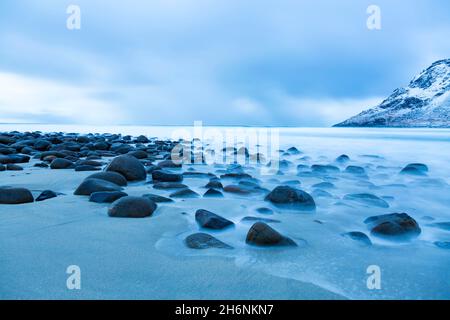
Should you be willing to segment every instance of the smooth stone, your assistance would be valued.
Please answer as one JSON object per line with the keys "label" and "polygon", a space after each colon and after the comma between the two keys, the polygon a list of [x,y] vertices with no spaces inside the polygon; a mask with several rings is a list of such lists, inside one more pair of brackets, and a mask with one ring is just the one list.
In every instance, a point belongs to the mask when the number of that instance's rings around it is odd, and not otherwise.
{"label": "smooth stone", "polygon": [[291,147],[288,149],[287,150],[288,153],[293,155],[297,155],[301,153],[301,151],[300,151],[295,147]]}
{"label": "smooth stone", "polygon": [[340,163],[344,163],[349,161],[350,159],[348,155],[343,154],[343,155],[338,156],[335,160],[336,162]]}
{"label": "smooth stone", "polygon": [[23,188],[0,187],[0,204],[21,204],[34,202],[34,199],[32,194],[28,189],[24,188]]}
{"label": "smooth stone", "polygon": [[361,232],[355,231],[352,232],[344,233],[343,236],[362,243],[363,244],[367,246],[373,245],[369,237],[365,234]]}
{"label": "smooth stone", "polygon": [[112,191],[108,192],[95,192],[91,194],[89,200],[90,202],[101,203],[111,203],[123,197],[128,196],[128,194],[124,192],[118,191]]}
{"label": "smooth stone", "polygon": [[43,168],[48,168],[49,166],[49,165],[43,162],[38,163],[34,164],[34,167]]}
{"label": "smooth stone", "polygon": [[208,182],[205,186],[205,188],[224,189],[223,188],[223,187],[222,183],[218,180],[212,180]]}
{"label": "smooth stone", "polygon": [[378,216],[374,216],[367,218],[364,222],[371,229],[371,233],[374,235],[390,238],[388,237],[401,237],[410,239],[417,237],[421,233],[421,229],[416,221],[406,213],[392,213]]}
{"label": "smooth stone", "polygon": [[51,162],[50,167],[52,169],[72,169],[74,168],[74,164],[72,161],[62,158],[56,158]]}
{"label": "smooth stone", "polygon": [[125,186],[127,185],[127,181],[125,177],[121,174],[113,171],[108,171],[110,172],[103,172],[95,173],[87,177],[86,179],[92,179],[90,178],[103,180],[111,182],[119,186]]}
{"label": "smooth stone", "polygon": [[37,202],[42,201],[53,198],[57,197],[57,195],[54,191],[50,190],[46,190],[42,192],[36,199]]}
{"label": "smooth stone", "polygon": [[152,177],[153,181],[168,182],[181,182],[183,179],[183,175],[179,174],[177,174],[161,170],[156,170],[152,172]]}
{"label": "smooth stone", "polygon": [[142,218],[146,217],[151,216],[158,206],[151,200],[147,198],[143,197],[126,196],[114,201],[108,211],[108,215],[111,217],[132,218]]}
{"label": "smooth stone", "polygon": [[184,188],[176,191],[171,194],[170,195],[171,198],[195,198],[200,197],[198,196],[200,195],[193,191],[188,188]]}
{"label": "smooth stone", "polygon": [[104,180],[92,178],[91,178],[84,180],[75,191],[74,194],[77,195],[83,195],[90,196],[92,193],[97,192],[104,192],[117,191],[121,191],[122,189],[121,187],[111,182]]}
{"label": "smooth stone", "polygon": [[148,158],[148,153],[142,150],[134,150],[136,151],[131,151],[127,153],[127,155],[132,156],[138,159],[144,159]]}
{"label": "smooth stone", "polygon": [[384,200],[372,194],[364,193],[360,193],[362,194],[351,194],[345,195],[343,199],[352,201],[357,202],[363,204],[369,205],[382,208],[389,208],[389,204]]}
{"label": "smooth stone", "polygon": [[0,164],[0,173],[2,171],[6,171],[6,166],[2,164]]}
{"label": "smooth stone", "polygon": [[312,196],[315,198],[333,198],[333,195],[328,192],[324,190],[318,189],[316,189],[312,192]]}
{"label": "smooth stone", "polygon": [[219,198],[223,197],[223,195],[220,191],[210,188],[212,189],[207,190],[204,194],[203,197],[221,197]]}
{"label": "smooth stone", "polygon": [[249,244],[259,246],[297,246],[295,242],[291,239],[282,235],[277,231],[265,223],[261,222],[257,222],[249,229],[246,239],[246,243]]}
{"label": "smooth stone", "polygon": [[194,249],[205,249],[212,248],[226,249],[230,249],[234,248],[230,246],[210,235],[205,233],[197,233],[190,235],[185,239],[185,243],[189,248]]}
{"label": "smooth stone", "polygon": [[365,175],[366,173],[365,169],[363,167],[357,166],[353,166],[353,165],[351,166],[347,166],[344,172],[346,173],[360,175]]}
{"label": "smooth stone", "polygon": [[216,214],[209,211],[202,209],[200,209],[196,211],[195,218],[197,222],[201,227],[211,229],[215,229],[217,230],[226,228],[234,225],[234,223]]}
{"label": "smooth stone", "polygon": [[315,210],[316,206],[315,202],[311,195],[301,190],[297,189],[287,186],[278,186],[266,196],[265,200],[270,202],[279,207],[291,209],[295,209],[305,211],[311,211]]}
{"label": "smooth stone", "polygon": [[450,222],[436,222],[438,223],[434,223],[430,224],[430,226],[444,230],[449,231],[450,231]]}
{"label": "smooth stone", "polygon": [[314,188],[323,189],[335,189],[335,185],[333,183],[329,182],[321,182],[316,184],[315,183],[312,187]]}
{"label": "smooth stone", "polygon": [[311,166],[311,170],[315,173],[336,173],[340,171],[338,167],[330,165],[317,165],[317,164]]}
{"label": "smooth stone", "polygon": [[136,181],[145,180],[147,174],[144,166],[139,160],[134,157],[126,155],[122,155],[113,159],[106,169],[106,171],[110,171],[117,172],[121,174],[129,181]]}

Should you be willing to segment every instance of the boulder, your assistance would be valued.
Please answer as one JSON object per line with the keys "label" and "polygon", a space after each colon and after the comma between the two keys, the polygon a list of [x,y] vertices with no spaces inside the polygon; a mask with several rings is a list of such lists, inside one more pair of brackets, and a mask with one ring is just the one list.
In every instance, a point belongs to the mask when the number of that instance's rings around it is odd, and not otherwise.
{"label": "boulder", "polygon": [[159,195],[153,194],[145,194],[142,196],[148,198],[156,203],[163,203],[170,202],[174,202],[174,200]]}
{"label": "boulder", "polygon": [[0,187],[0,204],[21,204],[33,202],[34,200],[33,196],[29,190],[25,188]]}
{"label": "boulder", "polygon": [[352,232],[344,233],[343,236],[359,242],[364,245],[368,246],[372,245],[372,243],[369,237],[365,234],[361,232],[355,231]]}
{"label": "boulder", "polygon": [[51,162],[50,167],[52,169],[72,169],[74,168],[74,164],[72,161],[62,158],[56,158]]}
{"label": "boulder", "polygon": [[151,200],[144,197],[140,197],[126,196],[114,201],[108,211],[108,215],[111,217],[132,218],[142,218],[146,217],[151,216],[158,206]]}
{"label": "boulder", "polygon": [[188,186],[184,184],[175,182],[158,182],[153,185],[154,190],[155,189],[161,189],[165,190],[176,189],[183,189],[188,188]]}
{"label": "boulder", "polygon": [[368,225],[373,235],[379,236],[387,238],[394,238],[394,237],[410,239],[417,237],[421,233],[421,229],[416,221],[406,213],[394,213],[390,214],[369,217],[363,222]]}
{"label": "boulder", "polygon": [[266,196],[265,200],[269,201],[275,205],[283,208],[294,209],[304,211],[311,211],[315,210],[316,206],[315,202],[311,195],[301,190],[297,189],[287,186],[278,186],[271,192]]}
{"label": "boulder", "polygon": [[171,198],[193,198],[200,197],[198,196],[200,195],[193,191],[188,188],[184,188],[176,191],[171,194],[170,195]]}
{"label": "boulder", "polygon": [[183,175],[179,174],[172,173],[167,171],[159,170],[154,170],[152,173],[152,177],[153,181],[166,182],[181,182],[183,179]]}
{"label": "boulder", "polygon": [[75,191],[74,194],[77,195],[83,195],[90,196],[92,193],[97,192],[108,191],[106,192],[115,191],[121,191],[122,189],[121,187],[111,182],[104,180],[92,178],[91,178],[84,180]]}
{"label": "boulder", "polygon": [[413,163],[409,164],[401,170],[400,174],[419,175],[426,175],[429,169],[428,168],[425,164],[419,163]]}
{"label": "boulder", "polygon": [[360,193],[362,194],[351,194],[345,195],[343,199],[352,201],[367,205],[383,208],[389,208],[389,204],[384,200],[372,194],[364,193]]}
{"label": "boulder", "polygon": [[126,155],[122,155],[113,159],[106,169],[108,171],[117,172],[121,174],[129,181],[137,181],[146,179],[146,171],[144,166],[139,160],[134,157]]}
{"label": "boulder", "polygon": [[291,239],[282,235],[277,231],[272,228],[264,222],[257,222],[249,229],[246,239],[246,243],[249,244],[259,246],[296,246],[296,243]]}
{"label": "boulder", "polygon": [[223,198],[223,194],[219,191],[211,188],[204,193],[203,197],[208,198],[208,197],[213,198]]}
{"label": "boulder", "polygon": [[24,168],[16,164],[7,164],[6,166],[6,170],[11,171],[22,171],[23,169]]}
{"label": "boulder", "polygon": [[196,211],[195,218],[197,222],[200,226],[204,228],[220,230],[234,225],[234,223],[216,214],[209,211],[202,209],[200,209]]}

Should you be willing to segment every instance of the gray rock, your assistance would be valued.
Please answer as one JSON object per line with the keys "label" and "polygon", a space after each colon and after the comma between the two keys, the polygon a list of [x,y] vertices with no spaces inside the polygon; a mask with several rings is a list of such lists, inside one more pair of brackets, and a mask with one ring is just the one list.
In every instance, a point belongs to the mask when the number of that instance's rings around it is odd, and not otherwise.
{"label": "gray rock", "polygon": [[75,171],[79,172],[92,171],[100,171],[101,169],[101,168],[89,165],[78,165],[75,167]]}
{"label": "gray rock", "polygon": [[111,217],[132,218],[142,218],[146,217],[151,216],[158,206],[151,200],[145,197],[141,197],[125,196],[115,201],[111,206],[108,211],[108,215]]}
{"label": "gray rock", "polygon": [[158,182],[153,185],[154,190],[155,189],[169,190],[172,189],[181,189],[188,188],[188,186],[184,184],[175,182]]}
{"label": "gray rock", "polygon": [[110,171],[117,172],[121,174],[129,181],[137,181],[146,179],[146,171],[144,166],[139,160],[134,157],[126,155],[122,155],[113,159],[106,169],[106,171]]}
{"label": "gray rock", "polygon": [[184,188],[176,191],[171,194],[170,195],[171,198],[195,198],[200,197],[198,196],[200,195],[193,191],[188,188]]}
{"label": "gray rock", "polygon": [[404,168],[402,169],[400,173],[403,174],[415,175],[419,175],[423,176],[427,174],[428,170],[428,168],[425,164],[417,163],[411,163],[413,164],[409,164]]}
{"label": "gray rock", "polygon": [[213,198],[223,198],[223,194],[219,191],[211,188],[204,193],[203,197],[208,198],[208,197]]}
{"label": "gray rock", "polygon": [[16,164],[7,164],[6,166],[6,170],[11,171],[22,171],[23,169],[24,168]]}
{"label": "gray rock", "polygon": [[273,223],[280,223],[281,221],[273,219],[263,218],[259,217],[247,216],[243,218],[242,217],[241,222],[256,222]]}
{"label": "gray rock", "polygon": [[265,223],[261,222],[257,222],[249,229],[246,239],[246,243],[249,244],[259,246],[297,246],[295,242],[291,239],[282,235],[278,232]]}
{"label": "gray rock", "polygon": [[265,214],[269,215],[273,214],[273,210],[269,208],[261,207],[262,208],[257,208],[256,211],[261,214]]}
{"label": "gray rock", "polygon": [[433,243],[438,247],[442,249],[448,249],[446,250],[450,249],[450,242],[446,241],[437,241]]}
{"label": "gray rock", "polygon": [[185,239],[185,243],[189,248],[196,249],[221,248],[219,249],[233,249],[232,247],[228,245],[214,237],[208,234],[204,233],[196,233],[191,235],[190,235]]}
{"label": "gray rock", "polygon": [[25,188],[0,187],[0,204],[21,204],[33,202],[34,200],[33,196],[29,190]]}
{"label": "gray rock", "polygon": [[234,223],[216,214],[209,211],[202,209],[200,209],[196,211],[195,218],[197,222],[201,227],[211,229],[223,229],[234,225]]}

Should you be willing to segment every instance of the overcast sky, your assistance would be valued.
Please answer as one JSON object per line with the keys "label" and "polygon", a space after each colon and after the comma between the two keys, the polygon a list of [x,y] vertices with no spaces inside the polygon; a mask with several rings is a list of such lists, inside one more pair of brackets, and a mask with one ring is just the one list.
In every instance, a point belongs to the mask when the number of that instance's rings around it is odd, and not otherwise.
{"label": "overcast sky", "polygon": [[[312,0],[308,1],[260,0],[128,0],[124,1],[90,0],[0,0],[0,122],[7,122],[162,125],[192,124],[198,119],[209,125],[330,126],[378,103],[396,88],[407,84],[413,76],[436,60],[450,57],[450,2],[446,0]],[[366,25],[367,6],[377,4],[381,10],[381,30],[369,30]],[[72,3],[81,8],[81,30],[68,30],[66,9]]]}

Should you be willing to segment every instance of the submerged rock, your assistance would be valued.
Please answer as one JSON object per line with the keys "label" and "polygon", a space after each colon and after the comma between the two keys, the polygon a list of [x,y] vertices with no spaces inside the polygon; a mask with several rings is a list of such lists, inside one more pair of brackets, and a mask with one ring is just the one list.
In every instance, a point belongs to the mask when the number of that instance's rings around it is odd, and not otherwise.
{"label": "submerged rock", "polygon": [[205,189],[206,188],[223,189],[223,186],[221,182],[219,181],[221,180],[217,180],[213,179],[215,180],[211,180],[205,185]]}
{"label": "submerged rock", "polygon": [[341,155],[335,159],[336,162],[341,163],[345,163],[349,161],[350,159],[348,155],[342,154],[344,155]]}
{"label": "submerged rock", "polygon": [[158,182],[153,185],[154,190],[155,189],[162,189],[166,190],[175,189],[183,189],[188,188],[188,186],[184,184],[175,182]]}
{"label": "submerged rock", "polygon": [[389,208],[389,204],[384,200],[372,194],[364,193],[360,193],[362,194],[349,194],[345,196],[344,195],[344,200],[348,200],[356,202],[363,204],[374,206],[382,208]]}
{"label": "submerged rock", "polygon": [[421,233],[421,229],[416,221],[406,213],[393,213],[384,215],[369,217],[364,222],[371,230],[371,234],[384,237],[394,237],[405,238],[409,239],[417,237]]}
{"label": "submerged rock", "polygon": [[200,209],[196,211],[195,218],[197,222],[200,226],[204,228],[215,229],[223,229],[231,226],[235,224],[234,223],[216,214],[209,211],[202,209]]}
{"label": "submerged rock", "polygon": [[269,215],[273,214],[273,210],[269,208],[261,207],[262,208],[257,208],[256,211],[261,214],[265,214]]}
{"label": "submerged rock", "polygon": [[365,175],[366,173],[365,169],[363,167],[351,165],[352,166],[347,166],[344,172],[346,173],[358,175]]}
{"label": "submerged rock", "polygon": [[50,190],[46,190],[42,192],[36,199],[37,202],[42,201],[53,198],[57,197],[57,195],[54,191]]}
{"label": "submerged rock", "polygon": [[147,198],[143,197],[125,196],[115,201],[112,205],[108,211],[108,215],[111,217],[134,218],[142,218],[146,217],[151,216],[158,206],[151,200]]}
{"label": "submerged rock", "polygon": [[20,166],[16,164],[7,164],[6,166],[6,170],[11,171],[23,171],[23,167]]}
{"label": "submerged rock", "polygon": [[232,247],[228,245],[214,237],[208,234],[204,233],[196,233],[191,235],[190,235],[185,239],[185,243],[189,248],[196,249],[221,248],[222,249],[232,249]]}
{"label": "submerged rock", "polygon": [[271,192],[266,196],[265,200],[270,202],[277,206],[286,208],[291,209],[306,211],[311,211],[315,210],[316,206],[315,202],[311,195],[301,190],[297,189],[287,186],[278,186]]}
{"label": "submerged rock", "polygon": [[112,161],[106,169],[106,171],[110,171],[117,172],[121,174],[129,181],[137,181],[146,179],[146,171],[144,166],[139,160],[132,156],[125,155],[121,155],[113,159]]}
{"label": "submerged rock", "polygon": [[372,243],[369,237],[365,234],[361,232],[355,231],[352,232],[344,233],[343,236],[359,242],[364,245],[368,246],[372,245]]}
{"label": "submerged rock", "polygon": [[34,202],[34,199],[32,194],[28,189],[24,188],[23,188],[0,187],[0,204],[21,204]]}
{"label": "submerged rock", "polygon": [[402,169],[400,173],[402,174],[419,175],[426,175],[427,171],[428,173],[428,168],[425,164],[417,163],[411,163],[413,164],[409,164],[404,168]]}
{"label": "submerged rock", "polygon": [[438,223],[434,223],[430,224],[430,226],[438,228],[444,230],[450,231],[450,222],[436,222]]}
{"label": "submerged rock", "polygon": [[433,243],[438,247],[442,249],[448,249],[446,250],[450,249],[450,242],[448,241],[437,241]]}
{"label": "submerged rock", "polygon": [[84,180],[75,191],[74,194],[77,195],[84,195],[89,196],[93,193],[95,192],[108,191],[121,191],[122,189],[121,187],[111,182],[104,180],[92,178],[91,178]]}
{"label": "submerged rock", "polygon": [[282,235],[278,232],[265,223],[261,222],[257,222],[249,229],[246,239],[246,243],[249,244],[259,246],[297,246],[295,242],[291,239]]}
{"label": "submerged rock", "polygon": [[249,216],[247,216],[243,218],[242,217],[241,222],[256,222],[273,223],[279,223],[282,221],[278,220],[265,218]]}

